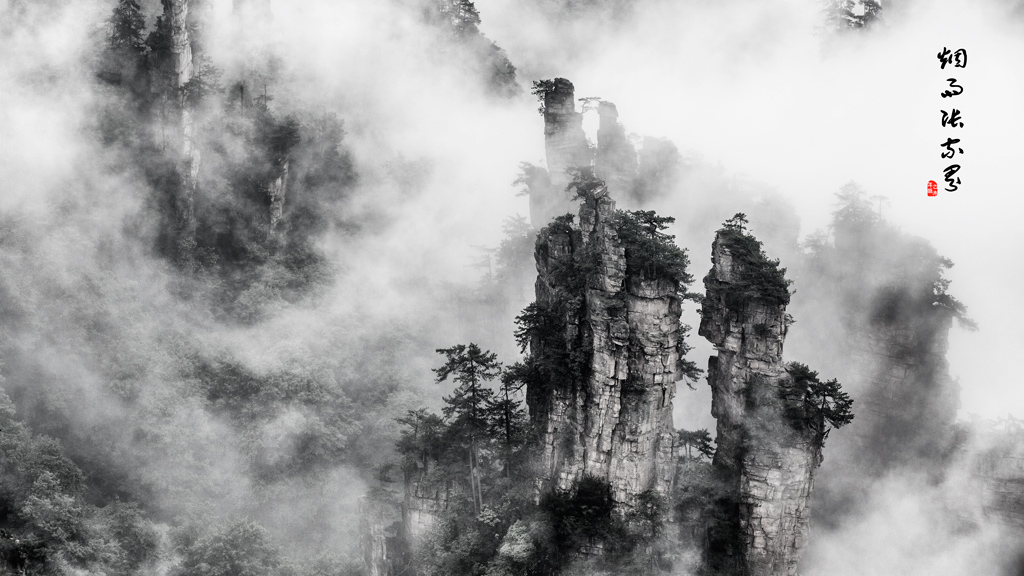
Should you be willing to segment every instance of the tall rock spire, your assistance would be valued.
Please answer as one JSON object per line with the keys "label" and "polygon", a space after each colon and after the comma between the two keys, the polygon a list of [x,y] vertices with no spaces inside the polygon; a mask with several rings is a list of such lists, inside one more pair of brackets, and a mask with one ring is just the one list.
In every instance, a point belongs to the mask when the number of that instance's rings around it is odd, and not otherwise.
{"label": "tall rock spire", "polygon": [[[232,98],[237,98],[240,107],[244,109],[259,103],[259,95],[265,94],[273,79],[270,63],[272,57],[273,17],[270,0],[233,0],[235,54],[239,60],[235,64],[238,75],[232,90]],[[280,224],[284,216],[291,159],[286,155],[273,158],[273,166],[266,180],[260,184],[265,194],[269,208],[267,214],[267,233],[269,239],[279,238],[282,230]],[[269,103],[263,102],[264,107]]]}
{"label": "tall rock spire", "polygon": [[615,204],[601,189],[581,206],[579,229],[560,220],[540,232],[535,250],[538,271],[536,311],[541,327],[531,339],[531,357],[541,366],[558,363],[559,369],[544,372],[541,380],[528,385],[527,401],[540,437],[538,488],[568,490],[586,476],[609,482],[616,505],[630,507],[646,490],[666,495],[673,480],[675,467],[672,410],[676,382],[682,378],[680,357],[683,333],[679,322],[681,309],[677,283],[667,276],[647,279],[629,275],[626,246],[615,227]]}
{"label": "tall rock spire", "polygon": [[537,227],[545,226],[554,217],[574,212],[576,205],[566,188],[571,181],[571,177],[568,172],[571,168],[589,167],[591,163],[591,155],[582,126],[583,115],[575,110],[574,86],[570,81],[563,78],[557,78],[552,81],[551,88],[544,93],[543,100],[546,160],[552,189],[547,194],[531,194],[530,199],[531,222]]}
{"label": "tall rock spire", "polygon": [[599,127],[597,135],[598,145],[595,161],[595,174],[606,182],[610,193],[617,198],[624,198],[630,195],[637,175],[638,161],[636,150],[627,138],[624,127],[618,120],[617,106],[610,102],[601,101],[598,105]]}
{"label": "tall rock spire", "polygon": [[793,576],[808,536],[808,502],[817,469],[822,459],[821,448],[826,431],[821,414],[806,411],[806,389],[801,389],[782,357],[787,327],[786,305],[790,302],[786,282],[776,261],[767,260],[756,241],[740,227],[726,227],[717,234],[712,250],[712,268],[704,280],[707,291],[702,307],[702,321],[698,332],[714,345],[718,354],[709,358],[708,379],[713,394],[712,414],[717,420],[717,448],[712,467],[726,485],[732,499],[721,504],[721,521],[709,527],[708,565],[717,573],[744,576]]}
{"label": "tall rock spire", "polygon": [[198,185],[201,156],[196,140],[195,119],[187,98],[187,86],[194,76],[194,61],[192,41],[189,30],[189,0],[162,0],[163,12],[159,25],[163,29],[156,31],[166,39],[166,50],[154,56],[157,60],[156,69],[163,79],[153,83],[154,89],[169,91],[176,117],[171,126],[172,144],[179,155],[178,168],[178,183],[173,199],[176,224],[175,236],[177,257],[187,259],[195,242],[195,197]]}

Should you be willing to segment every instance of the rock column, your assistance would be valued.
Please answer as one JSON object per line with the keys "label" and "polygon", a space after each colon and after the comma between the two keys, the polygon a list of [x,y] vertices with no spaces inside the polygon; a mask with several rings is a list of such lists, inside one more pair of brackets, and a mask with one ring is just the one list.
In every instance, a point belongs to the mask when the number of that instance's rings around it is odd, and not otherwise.
{"label": "rock column", "polygon": [[807,540],[809,512],[808,503],[815,472],[821,461],[821,439],[815,432],[795,430],[783,418],[778,389],[789,380],[782,357],[783,345],[787,329],[785,305],[763,300],[750,293],[738,307],[735,299],[727,296],[741,280],[744,267],[720,232],[712,247],[713,266],[705,280],[707,294],[702,306],[702,321],[698,332],[712,343],[719,354],[709,359],[708,380],[713,392],[712,414],[717,420],[717,450],[712,464],[736,500],[722,505],[727,522],[712,529],[709,547],[709,563],[718,573],[743,576],[795,575],[803,546]]}
{"label": "rock column", "polygon": [[626,278],[626,251],[613,226],[614,202],[600,192],[580,208],[580,228],[561,223],[541,230],[536,249],[538,276],[536,291],[538,307],[553,316],[560,337],[545,341],[535,338],[531,345],[532,355],[562,358],[570,369],[548,375],[543,383],[527,388],[531,416],[540,431],[540,470],[537,488],[569,490],[585,475],[598,478],[611,484],[613,498],[622,511],[633,504],[637,496],[648,490],[667,495],[674,476],[674,434],[672,406],[676,383],[680,378],[680,301],[674,284],[668,279],[641,281]]}
{"label": "rock column", "polygon": [[193,54],[188,26],[189,0],[162,0],[163,10],[163,23],[169,38],[169,52],[164,63],[164,72],[168,80],[156,86],[166,86],[174,95],[173,100],[177,103],[176,110],[180,115],[174,128],[180,138],[178,146],[179,158],[179,187],[174,199],[179,257],[193,245],[195,236],[195,197],[198,185],[201,156],[196,140],[195,119],[185,96],[185,87],[192,80],[194,71]]}
{"label": "rock column", "polygon": [[636,150],[627,138],[624,127],[619,123],[617,108],[613,103],[601,101],[598,106],[599,126],[597,137],[598,145],[595,162],[595,175],[605,181],[611,194],[618,198],[625,198],[631,195],[638,168],[638,159]]}
{"label": "rock column", "polygon": [[574,86],[570,81],[563,78],[555,78],[553,82],[553,88],[544,95],[545,148],[547,165],[552,188],[546,193],[532,193],[530,199],[531,222],[537,227],[545,226],[554,217],[574,212],[576,204],[566,189],[572,178],[567,172],[570,168],[590,166],[590,152],[582,126],[583,117],[575,108]]}

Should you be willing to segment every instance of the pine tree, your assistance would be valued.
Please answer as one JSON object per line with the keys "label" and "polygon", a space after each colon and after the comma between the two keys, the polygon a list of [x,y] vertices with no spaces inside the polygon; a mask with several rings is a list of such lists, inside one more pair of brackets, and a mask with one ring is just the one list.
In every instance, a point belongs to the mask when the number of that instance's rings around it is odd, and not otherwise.
{"label": "pine tree", "polygon": [[435,350],[446,357],[446,362],[442,367],[434,369],[437,383],[445,382],[450,376],[458,385],[452,396],[444,398],[446,405],[443,409],[444,416],[450,420],[452,426],[466,435],[481,437],[487,432],[487,405],[493,398],[494,392],[485,384],[499,376],[501,365],[494,353],[482,350],[474,343]]}
{"label": "pine tree", "polygon": [[485,385],[501,373],[501,365],[494,353],[482,350],[474,343],[435,350],[446,357],[444,366],[433,370],[437,376],[436,380],[439,384],[451,377],[458,385],[452,396],[444,398],[446,405],[443,409],[444,416],[450,420],[449,429],[456,439],[468,442],[470,477],[475,506],[478,513],[483,506],[479,466],[479,443],[488,436],[488,407],[495,393]]}
{"label": "pine tree", "polygon": [[119,0],[108,22],[110,26],[111,33],[108,42],[109,47],[115,50],[128,50],[141,55],[146,51],[145,33],[146,27],[145,18],[136,0]]}
{"label": "pine tree", "polygon": [[451,27],[453,35],[459,38],[465,38],[479,33],[478,26],[481,21],[478,11],[471,0],[442,0],[438,7],[440,14],[447,17],[448,23]]}
{"label": "pine tree", "polygon": [[515,399],[515,394],[519,393],[526,383],[519,377],[520,370],[515,367],[502,373],[499,395],[488,403],[488,438],[498,441],[504,464],[504,471],[507,478],[511,475],[512,461],[524,443],[527,423],[526,413],[519,401]]}

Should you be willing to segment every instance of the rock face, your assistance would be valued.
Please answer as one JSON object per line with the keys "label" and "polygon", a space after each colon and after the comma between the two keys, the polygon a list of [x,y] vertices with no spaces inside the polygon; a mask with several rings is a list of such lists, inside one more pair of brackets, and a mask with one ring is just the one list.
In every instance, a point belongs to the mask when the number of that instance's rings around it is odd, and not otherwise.
{"label": "rock face", "polygon": [[527,388],[527,403],[540,437],[538,490],[569,489],[586,475],[609,482],[614,500],[621,510],[633,505],[637,496],[649,490],[666,495],[673,481],[675,465],[672,403],[680,373],[680,302],[674,283],[666,278],[650,281],[627,277],[626,251],[613,225],[614,202],[601,192],[580,207],[578,229],[562,221],[540,231],[536,246],[538,277],[536,284],[537,306],[549,319],[557,336],[549,339],[532,338],[531,356],[561,359],[568,369]]}
{"label": "rock face", "polygon": [[570,195],[564,191],[572,178],[566,170],[576,167],[589,167],[591,163],[591,156],[582,126],[583,116],[575,110],[574,85],[564,78],[556,78],[553,82],[553,88],[544,95],[544,110],[546,159],[551,185],[550,192],[542,194],[531,194],[530,202],[531,221],[538,227],[544,225],[554,217],[573,212],[576,207]]}
{"label": "rock face", "polygon": [[422,543],[446,510],[452,497],[457,494],[458,488],[453,483],[436,481],[431,474],[436,463],[428,456],[417,461],[416,469],[406,471],[404,478],[403,494],[400,502],[393,502],[390,497],[382,501],[364,497],[360,502],[360,546],[365,574],[369,576],[391,576],[417,573],[413,555],[415,548]]}
{"label": "rock face", "polygon": [[829,440],[829,465],[818,475],[813,507],[844,511],[871,491],[876,481],[894,472],[926,473],[932,482],[942,482],[963,442],[955,424],[959,401],[959,384],[951,377],[945,355],[954,314],[941,272],[948,264],[925,240],[907,235],[878,218],[875,206],[855,195],[847,199],[831,224],[834,243],[816,249],[812,258],[805,260],[797,289],[802,298],[791,309],[802,318],[789,349],[815,355],[823,369],[840,378],[857,403],[857,418],[844,433]]}
{"label": "rock face", "polygon": [[273,236],[279,233],[278,225],[283,216],[284,206],[287,188],[289,169],[289,160],[283,159],[280,175],[271,181],[268,187],[268,196],[270,205],[269,212],[269,235]]}
{"label": "rock face", "polygon": [[429,480],[429,467],[433,464],[427,461],[424,467],[412,474],[406,475],[405,496],[402,508],[402,519],[406,541],[412,543],[419,542],[424,535],[428,533],[447,506],[451,495],[452,486],[447,484],[440,484]]}
{"label": "rock face", "polygon": [[547,225],[552,218],[574,212],[576,202],[566,189],[572,180],[569,169],[591,169],[598,178],[604,181],[610,194],[630,207],[642,205],[647,198],[670,188],[679,156],[675,146],[666,141],[647,138],[640,154],[631,142],[619,120],[616,105],[610,102],[598,100],[596,104],[599,121],[596,147],[591,147],[583,130],[583,113],[576,111],[574,85],[562,77],[551,81],[543,95],[543,113],[545,124],[545,144],[548,182],[541,183],[533,173],[529,178],[531,221],[536,229]]}
{"label": "rock face", "polygon": [[[231,98],[237,98],[241,109],[250,108],[257,104],[260,90],[265,94],[273,79],[273,17],[270,0],[234,0],[233,5],[234,42],[237,61],[235,67],[242,72],[235,78]],[[278,226],[283,218],[288,187],[290,161],[287,155],[274,155],[270,160],[272,165],[260,187],[266,196],[267,205],[268,239],[280,239],[284,236]]]}
{"label": "rock face", "polygon": [[613,103],[603,101],[598,104],[599,126],[597,137],[598,145],[595,161],[595,174],[604,181],[613,197],[622,198],[631,194],[638,169],[638,158],[636,150],[626,137],[624,126],[619,123],[617,108]]}
{"label": "rock face", "polygon": [[1015,528],[1019,533],[1024,534],[1024,429],[1018,421],[1007,429],[991,434],[991,447],[977,456],[974,462],[973,471],[982,488],[983,502],[986,512],[1006,524]]}
{"label": "rock face", "polygon": [[[888,306],[882,302],[874,302],[870,324],[855,326],[851,341],[851,356],[863,366],[875,366],[861,400],[861,421],[856,439],[864,449],[870,469],[880,474],[892,469],[908,466],[935,471],[942,470],[955,442],[953,432],[959,405],[959,386],[950,374],[946,355],[953,314],[947,309],[922,302],[908,306],[912,312],[901,310],[896,317],[885,320],[879,318],[881,312]],[[876,300],[886,300],[887,292],[881,291]]]}
{"label": "rock face", "polygon": [[169,63],[174,86],[179,88],[185,85],[193,77],[193,58],[191,42],[188,31],[189,0],[162,0],[164,24],[168,27],[170,39],[170,49],[171,56]]}
{"label": "rock face", "polygon": [[408,564],[408,554],[402,532],[403,528],[401,514],[398,506],[384,502],[378,502],[365,498],[360,501],[360,532],[361,536],[360,547],[367,576],[390,576],[401,572],[401,568]]}
{"label": "rock face", "polygon": [[163,10],[162,25],[169,44],[166,53],[159,55],[162,59],[156,68],[163,77],[153,84],[155,89],[169,91],[173,96],[177,118],[171,129],[179,154],[178,172],[179,184],[174,199],[178,250],[186,250],[194,243],[196,223],[195,216],[195,197],[198,185],[201,156],[196,140],[195,119],[185,96],[185,87],[193,77],[194,68],[192,43],[189,32],[189,0],[162,0]]}
{"label": "rock face", "polygon": [[712,414],[717,420],[717,448],[712,465],[737,499],[725,506],[726,524],[711,532],[708,563],[721,574],[750,576],[795,575],[801,551],[807,539],[809,513],[807,505],[817,467],[821,461],[821,438],[816,434],[795,432],[783,418],[777,392],[791,380],[782,358],[783,344],[787,330],[785,305],[748,297],[738,306],[728,293],[739,284],[744,267],[720,232],[712,247],[713,266],[705,280],[707,294],[703,304],[699,334],[711,341],[719,354],[709,359],[708,380],[713,392]]}

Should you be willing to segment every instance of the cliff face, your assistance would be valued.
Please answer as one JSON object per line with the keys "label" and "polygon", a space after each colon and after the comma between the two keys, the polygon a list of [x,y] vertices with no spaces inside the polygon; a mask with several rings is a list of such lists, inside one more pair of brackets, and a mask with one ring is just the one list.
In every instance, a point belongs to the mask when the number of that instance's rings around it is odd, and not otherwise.
{"label": "cliff face", "polygon": [[531,355],[565,358],[575,369],[527,388],[527,403],[540,436],[538,489],[568,489],[585,476],[595,477],[610,483],[615,504],[630,507],[640,493],[650,490],[666,495],[673,480],[675,451],[672,403],[680,373],[680,303],[674,283],[667,279],[647,280],[627,279],[626,251],[613,226],[614,202],[600,193],[580,207],[580,228],[553,225],[540,231],[536,246],[538,277],[536,285],[537,306],[550,313],[559,337],[545,340],[535,337],[531,343]]}
{"label": "cliff face", "polygon": [[734,298],[745,267],[720,231],[712,247],[713,266],[705,280],[707,290],[699,333],[713,343],[719,354],[709,359],[708,380],[713,392],[712,414],[717,420],[717,450],[712,464],[736,500],[724,505],[728,524],[711,531],[709,564],[723,574],[758,575],[794,575],[807,535],[809,513],[807,505],[816,469],[821,461],[820,436],[808,431],[792,431],[783,416],[778,390],[792,381],[781,358],[787,329],[785,305],[756,297]]}
{"label": "cliff face", "polygon": [[289,171],[289,161],[286,159],[282,162],[281,173],[271,181],[268,187],[268,197],[270,205],[269,212],[269,233],[272,237],[278,233],[278,226],[283,216],[285,199],[287,190],[288,177]]}
{"label": "cliff face", "polygon": [[576,167],[589,167],[591,163],[590,153],[582,126],[583,116],[575,110],[574,85],[564,78],[556,78],[553,82],[553,88],[544,95],[544,127],[546,159],[551,185],[550,192],[530,195],[530,208],[531,222],[538,227],[546,224],[554,217],[573,212],[576,207],[570,195],[564,191],[572,178],[566,170]]}
{"label": "cliff face", "polygon": [[611,195],[631,208],[642,206],[650,198],[664,193],[672,188],[680,158],[678,151],[669,141],[645,137],[642,149],[638,152],[620,122],[617,107],[612,102],[598,101],[596,107],[599,118],[596,147],[591,148],[582,127],[583,113],[576,111],[574,85],[563,77],[552,80],[543,94],[547,172],[550,182],[542,184],[531,175],[530,180],[531,221],[536,228],[546,225],[551,219],[575,211],[575,202],[566,188],[572,179],[567,170],[576,168],[593,170],[595,175],[604,182]]}
{"label": "cliff face", "polygon": [[990,442],[991,446],[976,457],[973,466],[974,475],[980,481],[983,505],[987,513],[1008,525],[1013,526],[1020,533],[1024,533],[1024,430],[1018,421],[1008,429],[991,434]]}
{"label": "cliff face", "polygon": [[611,194],[619,199],[631,195],[638,169],[638,158],[636,150],[627,138],[624,127],[619,123],[617,108],[613,103],[601,101],[598,106],[599,126],[597,135],[598,145],[595,161],[595,174],[605,182]]}
{"label": "cliff face", "polygon": [[174,200],[178,249],[182,250],[194,244],[196,224],[195,213],[195,197],[198,185],[201,156],[196,140],[195,117],[186,99],[184,88],[193,79],[194,69],[192,43],[188,29],[189,11],[189,0],[162,0],[163,10],[162,22],[163,32],[168,41],[167,51],[159,56],[163,59],[155,69],[162,70],[162,81],[153,82],[154,89],[170,91],[178,116],[171,130],[179,152],[178,174],[179,184]]}
{"label": "cliff face", "polygon": [[388,576],[399,573],[408,561],[407,550],[402,532],[403,527],[401,514],[398,506],[384,502],[377,502],[364,498],[360,503],[360,549],[367,576]]}
{"label": "cliff face", "polygon": [[420,542],[423,536],[429,532],[448,505],[451,487],[445,483],[432,482],[428,477],[430,463],[426,462],[424,467],[412,474],[407,475],[405,484],[404,499],[402,510],[402,519],[406,541],[411,543]]}
{"label": "cliff face", "polygon": [[[233,41],[236,47],[236,68],[242,72],[234,79],[231,98],[237,98],[240,107],[244,109],[259,105],[259,93],[266,95],[268,88],[272,88],[274,78],[273,67],[273,15],[269,0],[233,0]],[[283,218],[289,181],[290,160],[287,154],[274,153],[270,159],[271,166],[259,189],[265,194],[268,207],[267,218],[268,226],[266,231],[269,239],[283,238],[279,225]]]}
{"label": "cliff face", "polygon": [[957,316],[955,299],[945,292],[949,282],[941,277],[950,263],[925,241],[905,234],[877,217],[876,208],[856,188],[847,188],[832,222],[834,245],[822,244],[804,262],[797,290],[802,297],[793,310],[807,320],[790,349],[814,355],[830,373],[839,375],[858,405],[857,420],[844,435],[830,440],[830,463],[819,478],[818,507],[846,509],[853,502],[860,501],[876,479],[898,469],[925,472],[936,482],[946,474],[959,442],[955,424],[959,400],[959,384],[951,377],[945,356],[953,318]]}
{"label": "cliff face", "polygon": [[164,23],[169,31],[170,47],[169,72],[173,75],[172,80],[174,86],[178,88],[183,86],[193,77],[193,58],[191,42],[188,31],[189,0],[162,0]]}
{"label": "cliff face", "polygon": [[852,357],[862,365],[875,366],[863,395],[860,412],[863,419],[857,439],[868,449],[870,467],[877,473],[904,466],[924,467],[936,473],[943,468],[956,443],[953,433],[959,403],[959,386],[950,374],[946,355],[953,314],[947,309],[932,305],[929,294],[917,302],[889,302],[891,293],[883,288],[872,303],[869,322],[856,324],[852,339]]}

